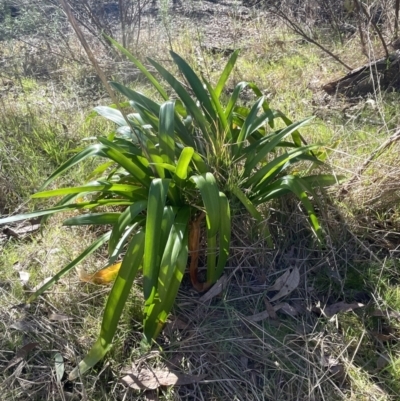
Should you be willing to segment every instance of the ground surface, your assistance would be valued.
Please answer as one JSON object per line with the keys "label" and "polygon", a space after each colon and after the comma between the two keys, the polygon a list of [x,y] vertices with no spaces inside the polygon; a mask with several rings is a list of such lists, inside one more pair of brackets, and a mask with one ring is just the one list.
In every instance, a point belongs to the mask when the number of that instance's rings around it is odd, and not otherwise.
{"label": "ground surface", "polygon": [[[95,341],[108,288],[82,283],[75,272],[64,278],[34,305],[24,305],[27,293],[79,254],[96,237],[95,229],[64,229],[56,216],[43,231],[23,232],[31,223],[5,228],[0,237],[0,343],[1,389],[4,400],[313,400],[397,400],[400,396],[400,292],[399,146],[396,142],[372,161],[341,197],[338,186],[321,197],[320,216],[329,240],[325,250],[315,249],[310,228],[297,202],[289,198],[271,205],[269,222],[277,247],[269,249],[247,216],[236,216],[232,253],[226,270],[224,290],[207,301],[194,291],[185,278],[171,321],[152,350],[141,347],[140,279],[126,309],[114,346],[102,364],[74,383],[67,380],[67,375]],[[296,37],[268,13],[231,2],[192,1],[166,10],[162,4],[144,14],[138,43],[131,43],[131,49],[144,60],[146,55],[170,65],[168,51],[170,46],[213,81],[226,63],[226,50],[243,48],[230,87],[242,80],[256,81],[273,106],[296,120],[315,114],[318,119],[301,132],[307,141],[326,144],[331,170],[352,179],[371,153],[393,134],[400,124],[399,95],[377,92],[361,99],[343,99],[325,96],[320,85],[344,74],[343,68],[318,49]],[[108,133],[112,127],[99,118],[87,118],[93,105],[110,103],[90,67],[80,57],[78,62],[56,57],[38,38],[36,50],[17,41],[1,44],[4,72],[1,77],[0,170],[0,204],[3,213],[28,210],[37,205],[25,201],[49,173],[89,137]],[[164,368],[202,378],[199,382],[149,391],[130,390],[120,380],[125,368],[139,369]],[[99,57],[107,71],[116,71],[113,76],[151,95],[152,91],[135,70]],[[355,66],[364,61],[355,38],[348,38],[343,47],[324,38],[345,61]],[[271,302],[278,293],[273,286],[278,278],[294,272],[298,275],[292,292]],[[106,256],[100,251],[80,266],[92,272],[104,266]],[[93,167],[89,162],[60,184],[68,185],[85,179]],[[50,42],[50,50],[57,54],[64,50],[59,43]],[[55,359],[62,357],[65,373],[61,372]],[[74,49],[78,48],[72,34],[67,37]]]}

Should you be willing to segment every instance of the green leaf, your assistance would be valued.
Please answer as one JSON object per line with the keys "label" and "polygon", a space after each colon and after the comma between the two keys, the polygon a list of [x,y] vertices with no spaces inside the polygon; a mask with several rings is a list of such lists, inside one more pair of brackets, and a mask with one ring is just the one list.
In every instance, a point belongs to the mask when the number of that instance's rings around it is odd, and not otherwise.
{"label": "green leaf", "polygon": [[42,198],[65,195],[82,193],[95,192],[106,192],[129,193],[127,194],[143,189],[140,187],[131,185],[123,184],[103,183],[99,183],[99,185],[90,185],[79,187],[75,187],[63,188],[47,191],[39,192],[32,195],[31,194],[31,198]]}
{"label": "green leaf", "polygon": [[95,225],[114,224],[118,222],[118,219],[121,213],[115,212],[108,212],[104,213],[96,213],[83,215],[71,218],[64,221],[62,225],[66,226],[91,225]]}
{"label": "green leaf", "polygon": [[160,109],[159,124],[159,142],[162,159],[166,163],[172,164],[174,162],[175,154],[174,126],[175,110],[175,102],[170,101],[163,104]]}
{"label": "green leaf", "polygon": [[230,248],[231,230],[231,219],[229,203],[225,193],[219,192],[220,202],[220,214],[221,222],[220,220],[219,243],[219,254],[218,261],[216,269],[216,279],[218,280],[222,273],[228,259],[229,255]]}
{"label": "green leaf", "polygon": [[89,157],[94,156],[102,155],[102,150],[104,149],[103,145],[99,144],[95,144],[89,146],[71,158],[63,164],[54,172],[50,176],[41,187],[41,190],[45,188],[53,181],[62,174],[75,165]]}
{"label": "green leaf", "polygon": [[194,149],[190,147],[185,147],[182,151],[178,160],[176,167],[174,178],[175,182],[182,188],[184,185],[186,178],[187,180],[189,170],[189,166],[192,159],[194,153]]}
{"label": "green leaf", "polygon": [[205,137],[208,141],[212,142],[213,139],[208,131],[208,126],[207,121],[203,114],[201,110],[196,104],[190,95],[174,76],[171,74],[164,68],[155,61],[151,59],[148,59],[151,63],[158,71],[163,78],[168,82],[178,95],[194,119],[196,123],[199,127]]}
{"label": "green leaf", "polygon": [[[263,217],[261,213],[257,210],[255,206],[241,190],[238,186],[233,186],[231,190],[232,192],[240,201],[245,207],[250,214],[259,224],[263,223]],[[265,224],[263,229],[267,243],[268,247],[273,248],[273,244],[271,235],[267,224]]]}
{"label": "green leaf", "polygon": [[164,99],[168,101],[168,96],[166,92],[162,87],[155,77],[146,69],[144,65],[127,50],[117,42],[109,36],[105,35],[110,42],[122,53],[131,61],[136,65],[136,66],[146,77],[153,85]]}
{"label": "green leaf", "polygon": [[[165,288],[162,289],[158,299],[145,317],[144,328],[146,337],[149,342],[157,337],[166,321],[174,303],[181,282],[187,265],[188,257],[188,208],[183,207],[177,214],[174,225],[168,240],[168,248],[172,247],[173,255],[169,251],[165,250],[164,255],[166,259],[162,263],[163,268],[160,271],[159,290],[163,284]],[[179,252],[176,258],[176,253],[179,247]]]}
{"label": "green leaf", "polygon": [[148,188],[150,184],[151,180],[149,176],[149,172],[145,169],[143,165],[139,163],[135,163],[130,159],[124,155],[122,149],[113,143],[109,141],[104,138],[97,138],[106,146],[103,146],[103,153],[109,158],[113,160],[126,170],[128,172],[141,184]]}
{"label": "green leaf", "polygon": [[169,180],[153,179],[149,189],[148,203],[146,225],[146,235],[145,252],[143,264],[143,288],[146,307],[152,304],[156,292],[160,259],[160,246],[161,240],[160,235],[166,198],[169,186]]}
{"label": "green leaf", "polygon": [[262,106],[264,101],[264,97],[261,97],[253,106],[251,109],[249,114],[244,122],[244,123],[237,139],[237,146],[239,151],[240,147],[241,149],[242,143],[247,137],[248,136],[252,126],[252,124],[257,117],[257,115],[260,110]]}
{"label": "green leaf", "polygon": [[221,75],[215,88],[215,93],[218,99],[220,97],[222,92],[229,77],[233,69],[240,51],[239,48],[238,50],[234,51],[230,57]]}
{"label": "green leaf", "polygon": [[138,215],[146,209],[147,205],[147,200],[141,200],[130,205],[125,211],[121,213],[117,223],[114,226],[110,238],[108,252],[111,257],[119,241],[125,230],[134,220]]}
{"label": "green leaf", "polygon": [[197,100],[203,108],[206,117],[211,124],[215,123],[216,117],[215,111],[212,106],[209,95],[205,89],[203,84],[199,78],[190,66],[178,55],[172,51],[169,51],[173,59],[191,87],[194,93]]}
{"label": "green leaf", "polygon": [[98,114],[104,117],[120,126],[124,126],[129,125],[120,111],[110,107],[106,106],[98,106],[93,109],[98,113]]}
{"label": "green leaf", "polygon": [[220,223],[220,202],[218,186],[214,177],[210,172],[205,174],[191,177],[191,178],[197,187],[200,191],[205,209],[206,213],[206,219],[208,235],[210,238],[215,237],[219,229]]}
{"label": "green leaf", "polygon": [[302,126],[308,123],[312,118],[309,118],[302,121],[293,124],[283,129],[276,135],[271,135],[256,142],[251,145],[243,150],[243,153],[248,154],[255,150],[257,154],[253,157],[246,160],[244,176],[249,176],[251,172],[256,166],[259,163],[267,156],[267,154],[275,150],[275,149],[284,137],[290,134]]}
{"label": "green leaf", "polygon": [[34,301],[55,283],[68,273],[72,269],[78,265],[83,260],[94,252],[110,239],[111,232],[107,232],[100,237],[95,241],[87,248],[76,258],[61,270],[48,281],[44,284],[34,293],[28,298],[27,302],[28,304]]}
{"label": "green leaf", "polygon": [[315,145],[311,145],[294,149],[277,157],[263,167],[247,180],[247,185],[255,185],[255,190],[257,191],[261,185],[265,185],[268,184],[268,178],[272,176],[275,172],[277,170],[291,160],[297,157],[319,147]]}
{"label": "green leaf", "polygon": [[105,356],[112,346],[112,340],[116,331],[125,304],[130,293],[133,282],[138,270],[142,263],[144,250],[145,234],[140,230],[133,238],[130,243],[111,291],[108,297],[107,303],[103,314],[103,318],[101,327],[100,336],[87,355],[69,375],[69,380],[74,380],[91,368]]}

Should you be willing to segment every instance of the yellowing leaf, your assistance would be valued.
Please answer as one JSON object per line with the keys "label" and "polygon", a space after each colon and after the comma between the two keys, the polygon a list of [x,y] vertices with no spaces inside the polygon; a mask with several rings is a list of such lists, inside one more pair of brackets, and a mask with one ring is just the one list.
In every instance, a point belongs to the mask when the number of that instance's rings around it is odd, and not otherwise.
{"label": "yellowing leaf", "polygon": [[85,271],[81,270],[78,271],[80,280],[82,281],[100,285],[104,285],[108,284],[113,281],[116,277],[121,266],[121,262],[115,264],[100,270],[93,274],[87,274]]}

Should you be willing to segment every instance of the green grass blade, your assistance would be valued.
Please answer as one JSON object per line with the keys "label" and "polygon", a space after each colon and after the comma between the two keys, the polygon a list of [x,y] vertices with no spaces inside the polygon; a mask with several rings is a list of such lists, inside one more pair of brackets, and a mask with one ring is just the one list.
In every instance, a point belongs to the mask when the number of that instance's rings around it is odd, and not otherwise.
{"label": "green grass blade", "polygon": [[234,67],[240,51],[239,49],[235,51],[234,51],[230,57],[221,75],[215,88],[215,94],[217,97],[219,99],[227,81]]}
{"label": "green grass blade", "polygon": [[236,85],[226,107],[225,112],[226,118],[229,123],[232,119],[233,112],[239,97],[240,93],[245,87],[249,85],[249,83],[247,82],[240,82],[240,83]]}
{"label": "green grass blade", "polygon": [[27,303],[31,303],[36,299],[55,283],[64,276],[72,269],[78,265],[83,260],[94,252],[110,239],[111,232],[107,232],[100,237],[95,241],[83,252],[76,258],[61,270],[48,281],[43,285],[34,293],[28,298]]}
{"label": "green grass blade", "polygon": [[118,218],[120,217],[121,213],[115,212],[107,212],[103,213],[98,213],[88,214],[71,218],[63,221],[63,225],[66,226],[92,225],[97,225],[112,224],[112,225],[118,222]]}
{"label": "green grass blade", "polygon": [[225,193],[219,192],[220,200],[220,214],[221,222],[220,220],[219,241],[219,253],[217,265],[216,270],[216,279],[218,280],[222,274],[227,261],[229,256],[231,235],[231,219],[229,203]]}
{"label": "green grass blade", "polygon": [[179,69],[185,77],[187,81],[192,89],[197,100],[203,108],[205,115],[211,124],[215,123],[216,117],[215,111],[210,100],[210,96],[204,88],[204,85],[196,74],[190,66],[177,54],[172,51],[169,51],[174,61],[177,65]]}
{"label": "green grass blade", "polygon": [[155,77],[150,73],[142,63],[127,50],[112,38],[106,35],[107,39],[122,53],[131,61],[135,64],[137,68],[141,71],[157,90],[164,99],[164,100],[168,100],[168,96],[166,92],[162,87]]}
{"label": "green grass blade", "polygon": [[112,255],[115,250],[117,245],[126,229],[134,220],[138,215],[146,209],[147,205],[147,200],[142,200],[130,205],[120,216],[117,223],[114,225],[109,242],[109,246],[108,251],[109,255]]}
{"label": "green grass blade", "polygon": [[83,374],[101,360],[110,349],[112,344],[112,340],[117,329],[118,324],[124,307],[131,290],[133,282],[138,270],[142,263],[143,258],[145,235],[141,230],[133,238],[130,243],[111,291],[108,297],[107,303],[104,311],[100,334],[98,339],[87,355],[69,375],[69,379],[73,380]]}
{"label": "green grass blade", "polygon": [[[230,140],[231,138],[228,122],[226,118],[225,113],[216,93],[215,92],[212,87],[210,83],[204,78],[203,79],[211,97],[212,103],[218,117],[218,120],[220,127],[218,127],[224,134],[225,141]],[[216,124],[217,120],[213,123]]]}
{"label": "green grass blade", "polygon": [[220,204],[219,192],[218,188],[217,183],[214,177],[211,173],[206,173],[206,174],[194,176],[191,178],[194,182],[200,191],[205,209],[206,213],[206,219],[208,235],[211,238],[216,236],[219,229],[220,223]]}
{"label": "green grass blade", "polygon": [[175,114],[175,105],[173,101],[170,101],[163,104],[160,109],[159,122],[159,129],[158,133],[159,137],[159,142],[161,153],[162,158],[165,163],[173,164],[175,156],[174,124]]}
{"label": "green grass blade", "polygon": [[161,240],[160,236],[167,193],[169,186],[169,180],[153,179],[149,191],[146,225],[146,236],[145,253],[143,265],[143,288],[145,300],[145,304],[147,307],[152,304],[156,292],[160,259],[160,248]]}
{"label": "green grass blade", "polygon": [[[231,190],[233,194],[237,197],[249,213],[259,224],[263,224],[263,217],[261,213],[257,209],[253,203],[246,196],[240,189],[238,186],[233,186]],[[273,246],[273,244],[271,235],[267,224],[265,224],[263,229],[267,243],[267,244],[271,249]]]}

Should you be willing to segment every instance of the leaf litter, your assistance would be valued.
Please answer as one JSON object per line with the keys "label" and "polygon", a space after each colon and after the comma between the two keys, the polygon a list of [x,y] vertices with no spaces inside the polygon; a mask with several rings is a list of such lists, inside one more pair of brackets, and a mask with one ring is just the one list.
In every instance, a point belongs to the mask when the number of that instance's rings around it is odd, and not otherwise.
{"label": "leaf litter", "polygon": [[133,389],[140,390],[153,390],[163,386],[181,386],[201,382],[205,377],[205,375],[196,376],[174,372],[167,369],[142,369],[139,371],[131,370],[129,374],[125,376],[121,379],[122,383]]}

